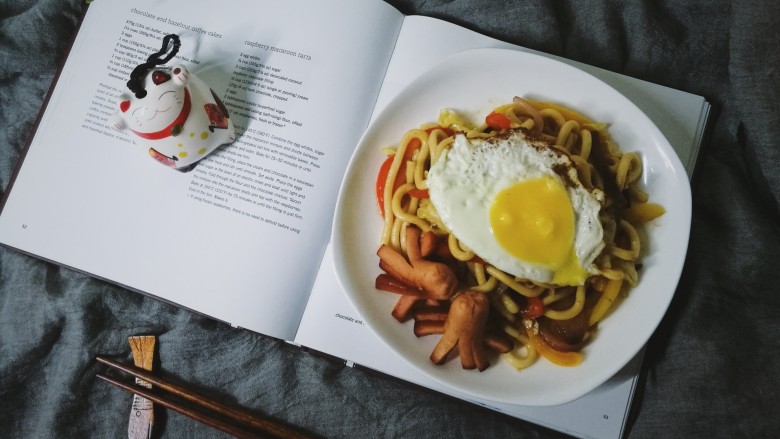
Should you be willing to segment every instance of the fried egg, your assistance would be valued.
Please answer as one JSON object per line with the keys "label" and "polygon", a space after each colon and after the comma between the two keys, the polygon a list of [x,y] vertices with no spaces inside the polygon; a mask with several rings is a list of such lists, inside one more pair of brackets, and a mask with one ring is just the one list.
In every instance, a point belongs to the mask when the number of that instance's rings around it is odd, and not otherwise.
{"label": "fried egg", "polygon": [[571,160],[563,153],[552,148],[542,141],[527,138],[522,131],[517,130],[493,139],[468,139],[462,134],[457,135],[452,147],[444,152],[428,171],[427,182],[431,201],[445,227],[463,244],[485,261],[518,278],[559,285],[581,285],[590,274],[596,271],[594,261],[604,247],[602,226],[598,218],[604,193],[597,189],[590,191],[581,184]]}

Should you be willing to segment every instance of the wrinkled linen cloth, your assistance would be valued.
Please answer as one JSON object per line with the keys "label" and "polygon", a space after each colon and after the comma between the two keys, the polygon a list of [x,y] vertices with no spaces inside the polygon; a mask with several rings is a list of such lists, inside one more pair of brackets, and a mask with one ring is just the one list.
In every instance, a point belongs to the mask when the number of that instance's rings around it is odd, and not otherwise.
{"label": "wrinkled linen cloth", "polygon": [[[780,361],[780,139],[780,3],[757,1],[620,2],[592,0],[523,2],[390,0],[402,13],[434,16],[505,41],[704,96],[713,104],[709,132],[703,143],[693,183],[693,216],[689,249],[680,284],[669,310],[650,341],[626,431],[626,438],[691,437],[770,437],[780,431],[780,374],[774,368]],[[125,437],[130,396],[96,379],[98,353],[129,359],[128,335],[153,333],[159,336],[159,360],[167,370],[211,396],[295,425],[322,437],[560,437],[564,435],[421,388],[315,356],[289,344],[241,330],[65,268],[0,248],[0,436],[10,438]],[[83,0],[0,0],[0,185],[5,191],[54,75],[75,30]],[[222,433],[177,414],[160,410],[156,422],[157,437],[225,437]]]}

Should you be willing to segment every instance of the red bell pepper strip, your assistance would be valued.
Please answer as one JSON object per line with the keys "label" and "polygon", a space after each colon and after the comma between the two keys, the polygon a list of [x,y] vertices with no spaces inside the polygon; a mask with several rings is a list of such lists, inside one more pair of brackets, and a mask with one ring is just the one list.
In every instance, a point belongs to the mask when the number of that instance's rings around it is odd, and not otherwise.
{"label": "red bell pepper strip", "polygon": [[[383,163],[380,168],[377,178],[375,187],[377,200],[381,216],[384,217],[384,190],[388,174],[393,161],[393,156],[389,156]],[[406,163],[412,159],[414,152],[421,147],[421,142],[418,138],[414,138],[409,141],[404,153],[404,158],[398,171],[394,185],[393,192],[404,183],[406,172]],[[453,136],[456,132],[448,127],[435,126],[424,130],[428,135],[435,130],[440,129],[449,136]],[[429,198],[428,191],[415,188],[409,191],[410,195],[417,198]]]}
{"label": "red bell pepper strip", "polygon": [[511,120],[505,115],[494,111],[487,115],[485,120],[487,125],[491,128],[497,130],[510,128],[511,124]]}
{"label": "red bell pepper strip", "polygon": [[[375,185],[377,201],[379,206],[381,216],[384,217],[384,191],[386,182],[394,157],[391,155],[386,158],[380,168]],[[404,158],[399,169],[394,183],[393,192],[405,182],[406,164],[412,158],[414,151],[418,149],[421,145],[421,140],[414,138],[409,141],[404,152]],[[418,195],[423,195],[421,192]],[[423,196],[417,198],[424,198]]]}
{"label": "red bell pepper strip", "polygon": [[527,306],[522,312],[523,317],[531,319],[535,319],[543,314],[544,306],[542,300],[538,297],[526,297],[527,302]]}
{"label": "red bell pepper strip", "polygon": [[375,186],[377,200],[381,216],[384,217],[384,189],[389,171],[393,161],[393,156],[388,156],[380,167]]}

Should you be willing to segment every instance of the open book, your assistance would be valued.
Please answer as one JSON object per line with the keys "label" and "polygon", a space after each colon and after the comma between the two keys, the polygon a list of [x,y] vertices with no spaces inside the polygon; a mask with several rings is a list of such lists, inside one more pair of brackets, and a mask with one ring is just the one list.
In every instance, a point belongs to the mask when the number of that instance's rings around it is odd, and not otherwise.
{"label": "open book", "polygon": [[[287,341],[577,436],[616,437],[621,435],[641,363],[641,355],[599,389],[572,403],[554,407],[522,407],[475,400],[431,382],[392,353],[365,327],[336,282],[328,244],[334,206],[343,173],[354,149],[373,116],[413,79],[449,56],[472,48],[493,47],[525,50],[436,19],[404,15],[381,1],[353,0],[327,3],[230,0],[216,4],[202,1],[97,0],[89,8],[10,189],[4,195],[0,224],[0,243],[253,331]],[[181,36],[181,51],[169,64],[182,63],[212,87],[230,112],[238,137],[234,143],[213,153],[188,173],[177,173],[154,162],[131,135],[110,130],[107,120],[117,109],[116,98],[124,89],[131,70],[159,48],[162,37],[171,32]],[[571,62],[616,88],[644,111],[664,133],[690,172],[693,168],[709,108],[703,98]]]}

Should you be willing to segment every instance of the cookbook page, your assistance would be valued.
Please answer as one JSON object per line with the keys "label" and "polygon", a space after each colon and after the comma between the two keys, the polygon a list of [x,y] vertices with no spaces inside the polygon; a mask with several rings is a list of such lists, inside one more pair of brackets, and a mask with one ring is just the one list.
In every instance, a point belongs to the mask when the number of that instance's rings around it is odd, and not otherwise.
{"label": "cookbook page", "polygon": [[[581,437],[621,437],[641,363],[641,353],[608,381],[584,397],[565,405],[550,407],[526,407],[475,400],[431,381],[389,349],[364,323],[341,289],[334,271],[335,262],[329,247],[295,341],[302,345],[390,375],[470,401],[513,416]],[[435,19],[411,16],[406,19],[375,110],[374,117],[411,81],[449,56],[465,50],[479,48],[508,48],[531,51],[480,35],[458,26]],[[672,144],[691,175],[708,107],[703,98],[566,60],[558,59],[583,69],[611,85],[630,98],[651,117]],[[423,39],[429,50],[415,50]]]}
{"label": "cookbook page", "polygon": [[[91,4],[0,216],[0,241],[8,246],[138,290],[241,327],[283,339],[293,338],[329,236],[332,209],[346,162],[368,121],[403,18],[399,12],[382,2],[344,1],[326,5],[316,1],[281,2],[252,0],[205,1],[99,0]],[[159,49],[166,34],[178,34],[182,46],[168,66],[180,65],[205,82],[226,109],[235,128],[235,141],[206,156],[190,172],[180,172],[157,163],[141,137],[111,129],[113,115],[120,111],[137,116],[118,101],[133,68]],[[182,144],[208,141],[230,130],[215,129],[176,133]],[[186,151],[171,157],[160,160],[184,160]],[[189,117],[204,109],[193,105]]]}

